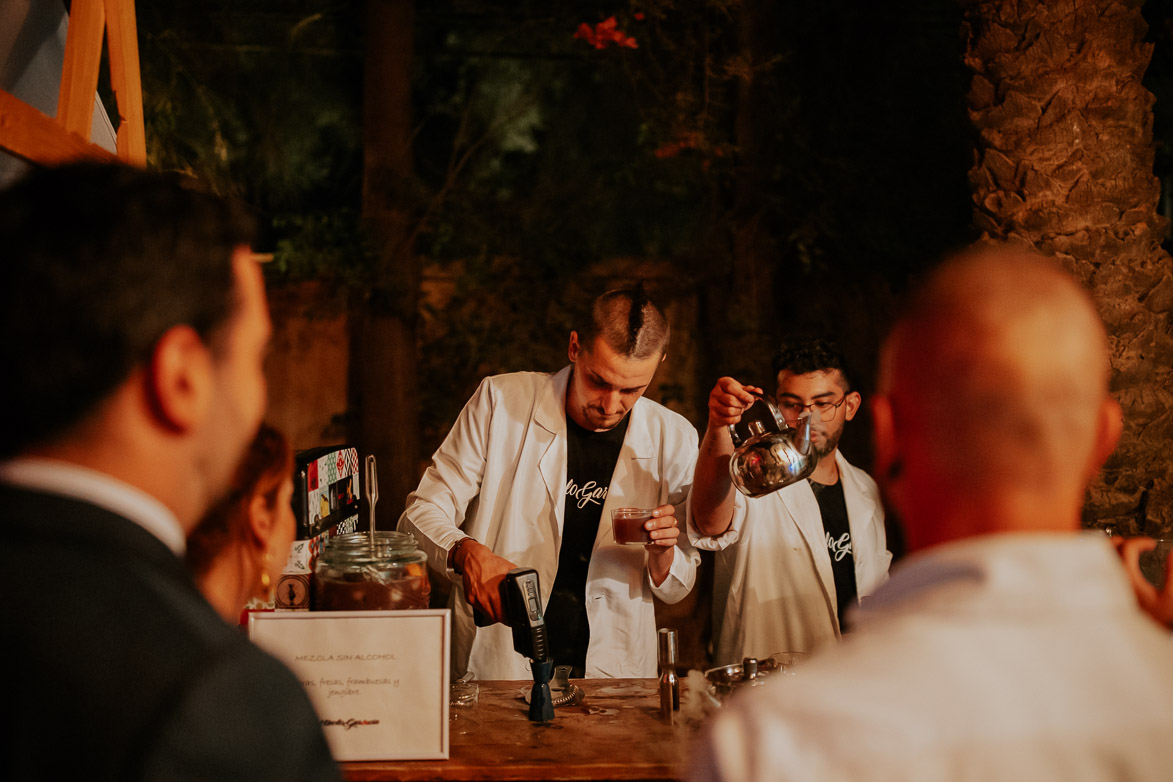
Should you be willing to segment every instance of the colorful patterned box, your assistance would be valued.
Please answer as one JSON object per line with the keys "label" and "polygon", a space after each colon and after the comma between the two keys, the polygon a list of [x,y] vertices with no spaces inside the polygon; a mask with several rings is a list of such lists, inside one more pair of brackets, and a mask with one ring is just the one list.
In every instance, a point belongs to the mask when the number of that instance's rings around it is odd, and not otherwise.
{"label": "colorful patterned box", "polygon": [[359,468],[357,450],[350,446],[339,445],[321,447],[297,453],[295,471],[294,509],[298,525],[297,540],[310,540],[352,516],[357,520],[360,498]]}

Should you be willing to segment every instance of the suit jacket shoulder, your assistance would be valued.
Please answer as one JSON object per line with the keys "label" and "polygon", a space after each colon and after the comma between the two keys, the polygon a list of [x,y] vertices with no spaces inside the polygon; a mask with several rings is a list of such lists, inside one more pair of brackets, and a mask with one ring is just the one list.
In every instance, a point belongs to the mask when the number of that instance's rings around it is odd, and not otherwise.
{"label": "suit jacket shoulder", "polygon": [[[12,779],[41,778],[48,767],[56,774],[94,779],[142,779],[148,765],[157,765],[165,752],[170,726],[182,724],[193,738],[218,723],[229,726],[268,707],[285,709],[300,700],[288,718],[276,712],[250,729],[281,748],[288,733],[317,731],[319,749],[328,753],[304,691],[281,664],[249,643],[236,629],[227,625],[203,598],[182,562],[158,539],[133,522],[108,511],[72,499],[0,486],[0,586],[8,601],[0,642],[12,670],[20,670],[9,693],[10,712],[22,716],[7,738],[15,749],[0,756],[0,777]],[[222,736],[234,750],[243,770],[252,770],[246,760],[259,752],[254,747]],[[220,710],[199,712],[185,705],[223,696]],[[199,778],[212,769],[196,764],[174,778]],[[235,765],[214,768],[217,778],[234,779]],[[219,688],[235,676],[231,689],[222,693]],[[60,752],[65,736],[70,752]]]}

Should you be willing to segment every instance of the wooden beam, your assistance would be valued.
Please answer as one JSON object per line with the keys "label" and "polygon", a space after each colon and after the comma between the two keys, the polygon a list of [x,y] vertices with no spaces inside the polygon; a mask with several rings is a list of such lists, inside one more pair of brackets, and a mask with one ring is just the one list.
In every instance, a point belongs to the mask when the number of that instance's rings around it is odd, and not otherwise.
{"label": "wooden beam", "polygon": [[[120,160],[135,165],[146,166],[146,149],[135,10],[133,0],[72,0],[56,118],[52,119],[8,93],[0,91],[0,148],[33,163],[50,165],[77,159]],[[118,107],[117,157],[90,141],[104,35],[108,41],[110,76]]]}
{"label": "wooden beam", "polygon": [[116,96],[119,113],[119,123],[117,133],[117,145],[118,157],[125,162],[142,166],[146,165],[146,148],[135,10],[133,0],[105,0],[108,48],[111,84]]}
{"label": "wooden beam", "polygon": [[72,0],[57,111],[57,120],[66,130],[78,134],[87,140],[90,136],[92,118],[101,60],[105,12],[102,0]]}
{"label": "wooden beam", "polygon": [[103,148],[90,143],[83,137],[63,129],[56,121],[8,93],[0,89],[0,148],[31,162],[42,165],[53,165],[79,159],[113,161],[117,159]]}

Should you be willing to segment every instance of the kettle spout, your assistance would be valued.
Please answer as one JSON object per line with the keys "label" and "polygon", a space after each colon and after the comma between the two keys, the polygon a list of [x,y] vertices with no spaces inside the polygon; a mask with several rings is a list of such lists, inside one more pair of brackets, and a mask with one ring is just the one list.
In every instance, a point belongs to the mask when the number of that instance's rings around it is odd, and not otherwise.
{"label": "kettle spout", "polygon": [[812,450],[811,435],[811,414],[808,410],[800,416],[797,425],[797,434],[792,442],[794,447],[801,455],[806,456],[810,455]]}

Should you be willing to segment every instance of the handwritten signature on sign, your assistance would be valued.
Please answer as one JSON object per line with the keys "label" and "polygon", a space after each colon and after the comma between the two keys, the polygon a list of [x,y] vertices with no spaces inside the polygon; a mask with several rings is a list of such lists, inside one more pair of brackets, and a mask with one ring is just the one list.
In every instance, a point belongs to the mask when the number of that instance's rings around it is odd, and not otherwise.
{"label": "handwritten signature on sign", "polygon": [[320,723],[322,727],[340,726],[347,730],[355,727],[377,725],[379,724],[379,720],[361,719],[321,719]]}

